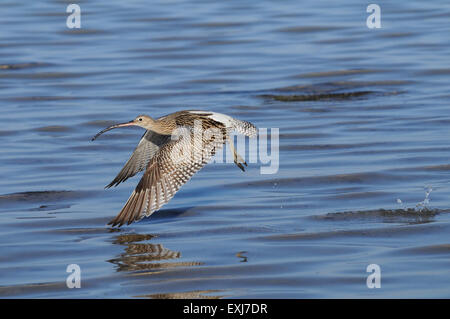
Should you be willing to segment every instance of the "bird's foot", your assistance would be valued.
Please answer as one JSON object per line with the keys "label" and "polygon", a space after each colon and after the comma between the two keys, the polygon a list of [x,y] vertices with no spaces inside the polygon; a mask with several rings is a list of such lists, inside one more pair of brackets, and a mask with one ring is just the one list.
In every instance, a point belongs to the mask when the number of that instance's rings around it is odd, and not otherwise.
{"label": "bird's foot", "polygon": [[245,159],[244,161],[241,156],[239,156],[236,152],[234,159],[234,163],[243,171],[245,171],[245,169],[243,165],[242,164],[244,164],[246,166],[248,166],[246,162],[245,163]]}

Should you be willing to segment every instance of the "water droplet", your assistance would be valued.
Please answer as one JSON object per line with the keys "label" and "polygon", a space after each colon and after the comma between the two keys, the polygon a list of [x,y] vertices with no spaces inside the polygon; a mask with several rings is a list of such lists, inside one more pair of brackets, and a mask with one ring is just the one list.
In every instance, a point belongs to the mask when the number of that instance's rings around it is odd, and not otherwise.
{"label": "water droplet", "polygon": [[415,210],[419,212],[422,212],[428,209],[426,205],[430,203],[430,201],[429,197],[433,189],[432,190],[432,186],[427,186],[426,188],[424,200],[416,204]]}

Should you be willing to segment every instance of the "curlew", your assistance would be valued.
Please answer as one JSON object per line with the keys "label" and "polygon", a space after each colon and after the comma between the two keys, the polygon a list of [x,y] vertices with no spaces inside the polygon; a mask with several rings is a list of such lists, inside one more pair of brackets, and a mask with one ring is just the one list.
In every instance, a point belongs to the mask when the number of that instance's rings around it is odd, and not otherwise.
{"label": "curlew", "polygon": [[235,132],[246,136],[253,137],[257,135],[257,128],[249,122],[235,119],[227,115],[214,112],[189,110],[177,112],[155,119],[147,115],[139,115],[132,121],[113,125],[101,131],[92,138],[93,141],[102,134],[115,128],[130,126],[137,126],[147,129],[131,156],[117,176],[104,188],[109,188],[118,185],[139,172],[145,170],[143,176],[118,215],[107,224],[119,227],[126,223],[129,225],[133,222],[149,216],[166,204],[187,181],[210,160],[213,155],[227,142],[233,155],[235,164],[243,171],[247,163],[237,154],[231,133]]}

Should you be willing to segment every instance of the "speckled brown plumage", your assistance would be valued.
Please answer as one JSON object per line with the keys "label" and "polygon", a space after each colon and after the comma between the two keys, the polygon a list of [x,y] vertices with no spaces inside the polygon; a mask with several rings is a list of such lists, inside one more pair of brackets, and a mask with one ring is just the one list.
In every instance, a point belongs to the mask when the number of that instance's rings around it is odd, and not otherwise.
{"label": "speckled brown plumage", "polygon": [[116,186],[145,168],[145,172],[135,189],[118,215],[108,223],[113,226],[129,224],[151,214],[159,209],[171,199],[179,189],[183,185],[199,170],[203,167],[226,142],[230,142],[235,158],[235,163],[244,171],[242,164],[246,164],[235,151],[229,138],[233,130],[239,133],[249,136],[256,136],[256,127],[249,122],[237,120],[223,114],[204,111],[180,111],[154,120],[147,116],[139,116],[133,121],[113,126],[102,131],[95,137],[112,128],[131,125],[138,125],[147,129],[133,153],[123,168],[115,178],[107,187]]}

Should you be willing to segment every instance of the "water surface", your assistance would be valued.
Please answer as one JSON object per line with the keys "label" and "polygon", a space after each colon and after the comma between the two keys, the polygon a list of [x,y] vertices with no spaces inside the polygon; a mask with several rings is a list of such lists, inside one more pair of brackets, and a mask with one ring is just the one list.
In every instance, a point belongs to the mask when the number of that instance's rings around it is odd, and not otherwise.
{"label": "water surface", "polygon": [[[70,1],[4,1],[0,6],[0,248],[0,296],[6,298],[317,298],[356,297],[377,298],[450,297],[450,154],[449,131],[450,117],[448,84],[450,79],[449,6],[446,1],[395,3],[381,0],[382,29],[373,30],[366,28],[366,5],[354,0],[341,4],[321,0],[308,4],[291,1],[224,2],[158,1],[98,2],[78,1],[82,11],[82,29],[66,28],[66,8]],[[121,169],[143,132],[137,128],[112,131],[92,143],[89,138],[111,123],[127,121],[144,112],[155,117],[184,109],[206,109],[248,120],[262,128],[279,128],[279,169],[276,174],[260,175],[260,163],[251,163],[244,174],[233,164],[210,164],[192,178],[163,209],[143,221],[116,230],[105,225],[118,212],[139,180],[139,175],[111,190],[103,189]],[[66,288],[66,266],[78,263],[82,272],[82,289]],[[382,274],[381,289],[367,289],[368,264],[379,264]]]}

